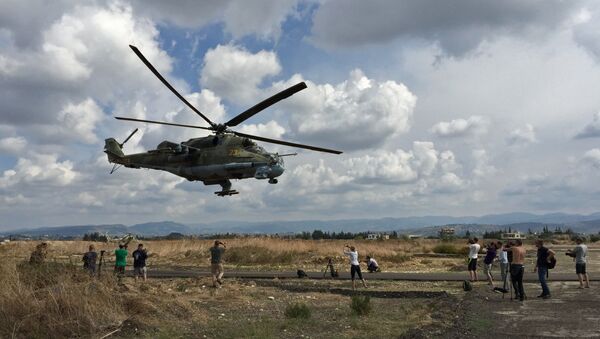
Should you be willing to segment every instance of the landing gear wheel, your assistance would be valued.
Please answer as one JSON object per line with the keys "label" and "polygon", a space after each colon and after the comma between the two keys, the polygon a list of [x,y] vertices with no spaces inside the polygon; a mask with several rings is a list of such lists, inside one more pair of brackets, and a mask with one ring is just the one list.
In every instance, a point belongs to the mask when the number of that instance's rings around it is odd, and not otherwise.
{"label": "landing gear wheel", "polygon": [[277,184],[278,182],[278,180],[273,178],[272,178],[268,180],[269,184]]}

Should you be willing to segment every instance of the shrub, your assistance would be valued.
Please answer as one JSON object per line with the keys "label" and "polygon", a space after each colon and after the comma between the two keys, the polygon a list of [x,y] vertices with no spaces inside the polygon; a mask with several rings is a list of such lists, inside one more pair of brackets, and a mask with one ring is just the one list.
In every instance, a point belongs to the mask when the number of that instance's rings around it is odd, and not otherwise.
{"label": "shrub", "polygon": [[370,304],[370,297],[367,295],[354,295],[351,300],[351,304],[350,306],[354,314],[355,314],[360,316],[369,314],[373,306]]}
{"label": "shrub", "polygon": [[285,316],[289,318],[300,318],[305,319],[310,318],[311,314],[311,310],[310,309],[306,304],[302,303],[295,303],[287,306],[285,310]]}

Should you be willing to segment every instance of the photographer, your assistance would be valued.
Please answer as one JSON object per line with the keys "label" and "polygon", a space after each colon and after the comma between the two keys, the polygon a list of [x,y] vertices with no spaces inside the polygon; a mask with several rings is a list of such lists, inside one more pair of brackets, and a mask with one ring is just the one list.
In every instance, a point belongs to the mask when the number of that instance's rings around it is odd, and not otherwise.
{"label": "photographer", "polygon": [[222,258],[226,248],[226,243],[216,240],[213,247],[210,248],[211,258],[211,270],[213,285],[216,289],[218,287],[220,288],[222,284],[222,278],[224,273],[224,269],[222,263]]}
{"label": "photographer", "polygon": [[537,297],[540,298],[546,299],[550,298],[550,291],[547,284],[546,280],[548,276],[548,271],[549,267],[548,265],[549,261],[556,253],[544,246],[543,240],[539,239],[535,243],[537,250],[537,258],[536,265],[533,272],[537,272],[538,276],[542,289],[542,293]]}
{"label": "photographer", "polygon": [[507,247],[504,247],[502,242],[498,241],[497,244],[497,248],[501,250],[498,255],[498,259],[500,266],[501,277],[503,282],[503,289],[505,292],[508,288],[507,283],[507,277],[509,266]]}
{"label": "photographer", "polygon": [[469,277],[471,282],[475,282],[478,281],[477,269],[477,265],[478,253],[481,247],[478,243],[478,238],[474,237],[473,239],[469,239],[468,244],[469,250],[468,265]]}
{"label": "photographer", "polygon": [[345,245],[343,252],[345,255],[349,257],[351,266],[352,289],[355,290],[355,275],[358,274],[359,280],[360,278],[365,288],[367,287],[365,280],[363,279],[360,267],[360,264],[358,260],[358,253],[354,246]]}
{"label": "photographer", "polygon": [[576,240],[577,246],[572,250],[567,250],[566,255],[573,257],[575,260],[576,273],[578,276],[580,284],[579,289],[589,288],[589,277],[586,270],[587,254],[588,250],[587,246],[583,243],[583,239],[579,237]]}

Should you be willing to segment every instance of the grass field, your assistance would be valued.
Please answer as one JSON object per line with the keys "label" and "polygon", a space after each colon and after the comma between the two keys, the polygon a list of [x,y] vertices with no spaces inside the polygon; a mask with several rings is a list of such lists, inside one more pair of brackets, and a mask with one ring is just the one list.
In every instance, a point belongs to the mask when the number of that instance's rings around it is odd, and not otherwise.
{"label": "grass field", "polygon": [[[209,278],[183,279],[151,279],[146,283],[127,278],[119,282],[107,269],[101,278],[92,278],[81,270],[81,255],[90,243],[81,241],[49,241],[47,263],[39,266],[27,264],[27,258],[38,242],[20,241],[0,246],[0,338],[88,337],[99,338],[116,330],[110,337],[184,338],[188,337],[215,338],[295,338],[399,337],[406,333],[409,337],[426,329],[426,335],[444,337],[444,333],[455,325],[455,304],[464,295],[459,284],[431,282],[397,282],[369,281],[369,289],[356,292],[375,295],[377,291],[446,291],[447,297],[417,297],[419,293],[399,298],[371,297],[369,314],[360,316],[351,310],[350,282],[333,280],[284,280],[254,281],[227,279],[223,289],[213,289]],[[347,263],[341,254],[345,241],[331,240],[319,241],[264,238],[229,239],[226,260],[228,269],[294,269],[318,270],[324,267],[327,257],[333,257],[341,270],[347,270]],[[368,253],[376,258],[385,271],[438,271],[461,270],[465,267],[464,253],[466,246],[463,239],[450,242],[423,240],[353,241],[363,259]],[[208,240],[144,241],[150,253],[150,269],[176,267],[205,270],[208,266],[208,249],[213,243]],[[559,270],[572,271],[572,260],[561,254],[573,244],[564,243],[550,245],[559,252]],[[590,248],[590,272],[598,272],[597,259],[600,250],[594,243]],[[300,317],[286,316],[286,311],[293,305],[309,316]],[[116,243],[95,243],[96,249],[112,251]],[[529,266],[536,254],[529,243]],[[476,328],[478,323],[467,323],[471,327]],[[111,267],[110,255],[106,266]],[[138,244],[133,242],[130,249]]]}

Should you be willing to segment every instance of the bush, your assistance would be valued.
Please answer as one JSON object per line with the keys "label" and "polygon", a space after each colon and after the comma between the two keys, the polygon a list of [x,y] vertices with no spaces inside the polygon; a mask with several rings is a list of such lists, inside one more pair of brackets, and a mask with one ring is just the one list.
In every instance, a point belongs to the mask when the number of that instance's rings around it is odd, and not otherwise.
{"label": "bush", "polygon": [[305,319],[310,318],[311,314],[311,310],[310,309],[306,304],[302,303],[295,303],[287,306],[285,310],[285,316],[289,318],[300,318]]}
{"label": "bush", "polygon": [[369,314],[373,306],[370,304],[370,297],[367,295],[354,295],[351,300],[351,304],[350,306],[354,314],[355,314],[360,316]]}

